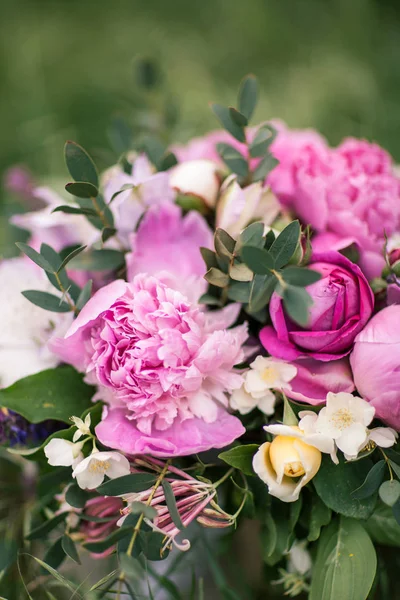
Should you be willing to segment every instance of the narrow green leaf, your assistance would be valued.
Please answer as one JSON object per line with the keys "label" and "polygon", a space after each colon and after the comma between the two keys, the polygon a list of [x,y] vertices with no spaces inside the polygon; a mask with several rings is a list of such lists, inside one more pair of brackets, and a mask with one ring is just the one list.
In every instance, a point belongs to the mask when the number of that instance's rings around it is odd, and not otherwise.
{"label": "narrow green leaf", "polygon": [[184,524],[182,523],[180,515],[176,504],[176,500],[170,482],[163,478],[162,485],[168,509],[173,522],[178,529],[181,530],[185,528]]}
{"label": "narrow green leaf", "polygon": [[218,152],[222,159],[231,171],[241,177],[246,178],[248,174],[249,170],[248,163],[247,161],[240,152],[228,144],[224,143],[218,143],[216,147]]}
{"label": "narrow green leaf", "polygon": [[29,533],[26,539],[31,540],[41,538],[43,538],[56,527],[66,519],[67,513],[62,513],[57,515],[34,529]]}
{"label": "narrow green leaf", "polygon": [[130,493],[140,492],[151,488],[155,483],[157,479],[155,475],[148,473],[132,473],[132,474],[109,480],[98,487],[97,490],[101,495],[114,496]]}
{"label": "narrow green leaf", "polygon": [[400,498],[400,482],[396,480],[391,481],[386,481],[382,483],[379,489],[379,495],[382,501],[388,506],[393,507]]}
{"label": "narrow green leaf", "polygon": [[43,269],[53,274],[54,270],[51,264],[40,254],[35,250],[28,245],[23,243],[16,243],[16,245],[19,249],[34,262]]}
{"label": "narrow green leaf", "polygon": [[101,239],[104,244],[108,239],[109,239],[114,236],[117,230],[115,228],[111,227],[104,227],[101,233]]}
{"label": "narrow green leaf", "polygon": [[118,574],[118,570],[114,570],[108,574],[94,584],[90,587],[89,592],[94,591],[100,588],[105,584],[111,581]]}
{"label": "narrow green leaf", "polygon": [[83,245],[75,249],[67,255],[65,259],[63,260],[61,264],[57,270],[57,274],[58,273],[64,269],[70,261],[78,255],[83,251],[84,251],[87,246]]}
{"label": "narrow green leaf", "polygon": [[64,551],[72,560],[78,564],[81,564],[81,562],[74,542],[69,535],[65,534],[62,538],[62,547]]}
{"label": "narrow green leaf", "polygon": [[92,290],[93,280],[90,279],[85,285],[82,289],[77,299],[76,304],[76,306],[80,311],[90,298]]}
{"label": "narrow green leaf", "polygon": [[324,530],[319,541],[317,556],[313,569],[313,574],[309,600],[366,600],[373,583],[377,566],[376,553],[368,534],[359,522],[353,519],[341,517],[339,522],[334,522]]}
{"label": "narrow green leaf", "polygon": [[261,161],[254,171],[252,178],[253,182],[264,180],[267,176],[280,162],[271,155],[273,154],[267,154]]}
{"label": "narrow green leaf", "polygon": [[246,264],[255,274],[262,275],[270,275],[272,269],[274,269],[275,264],[272,255],[267,251],[261,248],[253,246],[244,246],[241,251],[241,256],[243,260]]}
{"label": "narrow green leaf", "polygon": [[75,182],[87,182],[98,188],[99,183],[97,170],[93,161],[87,152],[78,144],[71,141],[67,141],[64,150],[66,164],[70,174]]}
{"label": "narrow green leaf", "polygon": [[257,103],[258,85],[256,77],[253,75],[246,75],[241,82],[238,95],[238,107],[240,112],[246,117],[249,122],[252,116]]}
{"label": "narrow green leaf", "polygon": [[293,410],[289,401],[285,395],[283,395],[284,405],[283,422],[285,425],[292,426],[297,426],[298,424],[298,419],[295,414]]}
{"label": "narrow green leaf", "polygon": [[358,488],[352,492],[352,497],[358,499],[363,499],[375,494],[378,490],[383,480],[386,468],[386,464],[384,460],[380,460],[382,461],[377,462],[368,473],[362,485]]}
{"label": "narrow green leaf", "polygon": [[92,198],[92,197],[96,198],[98,194],[98,188],[90,183],[84,182],[79,181],[79,182],[70,183],[66,184],[65,189],[67,192],[76,197],[85,198]]}
{"label": "narrow green leaf", "polygon": [[238,241],[235,248],[235,252],[239,251],[241,247],[246,246],[253,246],[261,248],[265,247],[264,246],[264,237],[263,239],[265,225],[261,222],[254,222],[246,227],[241,233]]}
{"label": "narrow green leaf", "polygon": [[143,142],[143,150],[146,154],[151,162],[158,168],[162,161],[164,157],[166,148],[161,142],[160,140],[153,136],[146,136]]}
{"label": "narrow green leaf", "polygon": [[293,266],[285,268],[282,272],[282,276],[285,282],[292,285],[296,286],[305,287],[310,285],[320,280],[321,278],[321,274],[315,270]]}
{"label": "narrow green leaf", "polygon": [[22,292],[22,295],[35,305],[45,310],[52,312],[62,313],[72,311],[71,307],[59,297],[48,293],[36,290],[26,290]]}
{"label": "narrow green leaf", "polygon": [[255,275],[252,282],[251,287],[249,306],[251,313],[257,312],[265,307],[268,303],[270,299],[278,281],[272,273],[268,275]]}
{"label": "narrow green leaf", "polygon": [[252,464],[253,457],[258,450],[259,446],[256,444],[245,445],[237,446],[227,451],[221,453],[218,457],[225,462],[231,466],[238,469],[247,475],[254,475]]}
{"label": "narrow green leaf", "polygon": [[271,246],[269,251],[275,259],[276,269],[280,268],[289,263],[290,260],[295,251],[300,238],[300,233],[301,233],[299,221],[295,220],[290,223],[279,235]]}
{"label": "narrow green leaf", "polygon": [[143,576],[143,569],[139,561],[135,558],[125,553],[121,553],[118,557],[121,568],[130,580],[140,580]]}
{"label": "narrow green leaf", "polygon": [[141,502],[138,501],[136,502],[131,503],[130,507],[131,511],[131,514],[143,514],[146,518],[150,520],[154,520],[157,516],[158,514],[156,509]]}
{"label": "narrow green leaf", "polygon": [[159,171],[166,171],[178,164],[178,162],[177,158],[175,154],[171,152],[167,152],[163,157],[159,166]]}
{"label": "narrow green leaf", "polygon": [[207,268],[207,270],[211,268],[212,267],[218,267],[218,265],[215,252],[209,249],[204,247],[200,247],[200,251]]}
{"label": "narrow green leaf", "polygon": [[248,119],[241,113],[236,109],[233,107],[229,107],[229,113],[232,120],[232,121],[240,127],[244,127],[248,125]]}
{"label": "narrow green leaf", "polygon": [[48,419],[52,419],[69,423],[71,415],[80,415],[82,411],[91,406],[91,399],[93,395],[93,387],[86,385],[83,381],[83,376],[69,366],[60,366],[53,369],[48,369],[21,379],[7,388],[0,389],[0,405],[16,412],[32,423],[39,423]]}
{"label": "narrow green leaf", "polygon": [[241,142],[245,142],[246,140],[245,136],[244,129],[235,123],[232,119],[228,108],[223,106],[219,104],[211,104],[211,108],[223,127],[234,137]]}
{"label": "narrow green leaf", "polygon": [[125,258],[124,253],[120,251],[111,249],[104,249],[100,250],[91,250],[75,258],[71,261],[70,268],[74,270],[97,271],[112,270],[116,270],[124,264]]}
{"label": "narrow green leaf", "polygon": [[41,256],[45,258],[51,266],[53,270],[52,273],[57,271],[62,261],[61,257],[58,252],[57,252],[50,246],[44,243],[42,243],[40,248],[40,252]]}
{"label": "narrow green leaf", "polygon": [[251,283],[247,282],[238,281],[234,281],[229,284],[227,295],[229,299],[236,302],[245,303],[249,302],[250,298],[251,290]]}
{"label": "narrow green leaf", "polygon": [[39,565],[49,573],[58,581],[68,589],[73,592],[76,592],[76,590],[72,583],[63,576],[56,570],[48,564],[36,557],[31,555],[27,555],[32,557]]}
{"label": "narrow green leaf", "polygon": [[309,318],[309,308],[313,302],[309,294],[303,288],[287,285],[283,291],[283,304],[286,312],[291,319],[302,326],[306,326]]}
{"label": "narrow green leaf", "polygon": [[275,139],[277,134],[276,130],[272,127],[268,125],[263,125],[265,126],[260,127],[249,148],[251,158],[263,157]]}
{"label": "narrow green leaf", "polygon": [[96,542],[87,542],[82,544],[85,549],[96,554],[99,554],[105,551],[112,546],[113,546],[120,540],[132,534],[132,528],[123,526],[114,531],[108,536],[104,539],[100,541]]}
{"label": "narrow green leaf", "polygon": [[400,465],[396,464],[393,460],[388,461],[390,462],[391,467],[395,473],[398,478],[400,479]]}
{"label": "narrow green leaf", "polygon": [[236,242],[227,232],[220,228],[217,228],[215,232],[214,239],[214,243],[215,249],[218,255],[225,256],[230,259],[235,249]]}
{"label": "narrow green leaf", "polygon": [[88,216],[97,217],[97,212],[92,208],[80,207],[76,207],[68,205],[61,205],[59,206],[58,206],[52,211],[53,213],[58,212],[62,212],[68,214],[75,214]]}

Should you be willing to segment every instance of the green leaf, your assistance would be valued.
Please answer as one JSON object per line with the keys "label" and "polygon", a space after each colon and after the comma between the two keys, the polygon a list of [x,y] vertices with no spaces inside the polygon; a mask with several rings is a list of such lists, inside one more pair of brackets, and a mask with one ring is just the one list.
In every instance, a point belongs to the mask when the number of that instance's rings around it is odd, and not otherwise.
{"label": "green leaf", "polygon": [[111,227],[106,227],[102,229],[101,236],[101,240],[103,243],[104,244],[109,239],[114,236],[117,231],[115,228]]}
{"label": "green leaf", "polygon": [[167,506],[171,517],[173,522],[178,529],[181,530],[185,528],[184,524],[183,524],[176,504],[176,500],[170,482],[163,478],[162,485],[163,489]]}
{"label": "green leaf", "polygon": [[115,270],[122,266],[125,260],[124,253],[117,250],[109,249],[104,249],[100,250],[91,250],[73,259],[70,264],[70,268],[74,270],[98,271]]}
{"label": "green leaf", "polygon": [[68,555],[72,560],[78,564],[81,564],[81,562],[74,542],[69,535],[65,534],[62,538],[62,547],[66,555]]}
{"label": "green leaf", "polygon": [[65,302],[59,297],[49,293],[36,290],[26,290],[21,292],[23,296],[35,305],[45,310],[52,312],[62,313],[69,312],[72,310],[69,304]]}
{"label": "green leaf", "polygon": [[69,485],[66,491],[65,495],[65,499],[68,504],[75,508],[84,508],[85,505],[90,496],[87,491],[80,488],[77,484],[73,483],[73,484]]}
{"label": "green leaf", "polygon": [[276,130],[272,127],[268,125],[263,125],[265,126],[260,127],[254,139],[249,148],[251,158],[261,157],[264,156],[270,146],[275,139],[277,134]]}
{"label": "green leaf", "polygon": [[244,246],[241,251],[241,256],[243,260],[246,264],[255,274],[262,275],[270,275],[272,269],[274,269],[275,264],[273,258],[269,252],[263,249],[257,247],[251,246]]}
{"label": "green leaf", "polygon": [[113,148],[118,155],[125,153],[132,149],[133,146],[132,131],[130,126],[124,118],[119,116],[115,116],[117,117],[112,118],[111,124],[108,130],[108,137]]}
{"label": "green leaf", "polygon": [[232,120],[236,124],[241,127],[244,127],[248,125],[248,119],[241,113],[236,109],[233,107],[229,107],[229,113]]}
{"label": "green leaf", "polygon": [[258,182],[256,181],[264,180],[267,176],[280,162],[271,155],[272,154],[267,154],[261,161],[257,167],[254,171],[252,177],[253,182]]}
{"label": "green leaf", "polygon": [[246,117],[249,122],[252,116],[257,103],[258,85],[256,77],[253,75],[246,75],[241,82],[238,95],[238,107],[240,112]]}
{"label": "green leaf", "polygon": [[[0,540],[0,574],[4,571],[17,559],[18,547],[16,540],[7,538],[2,533],[2,537]],[[1,574],[0,579],[1,581]]]}
{"label": "green leaf", "polygon": [[72,195],[76,197],[83,198],[96,198],[99,192],[96,186],[92,185],[91,183],[78,181],[80,182],[68,183],[65,187],[66,191]]}
{"label": "green leaf", "polygon": [[319,541],[316,561],[313,567],[313,573],[309,600],[366,600],[373,583],[377,566],[377,560],[375,550],[368,534],[358,521],[342,517],[339,522],[334,522],[324,530]]}
{"label": "green leaf", "polygon": [[225,462],[231,466],[238,469],[242,472],[247,475],[254,475],[252,464],[253,457],[258,450],[259,446],[256,444],[245,445],[237,446],[227,451],[221,453],[218,457]]}
{"label": "green leaf", "polygon": [[235,249],[236,242],[227,232],[220,228],[217,228],[214,237],[214,241],[215,249],[218,255],[227,257],[229,259],[231,258]]}
{"label": "green leaf", "polygon": [[128,578],[132,580],[140,580],[143,576],[143,569],[141,565],[137,559],[125,553],[121,553],[118,557],[121,568]]}
{"label": "green leaf", "polygon": [[251,284],[247,282],[238,281],[234,281],[229,284],[227,295],[229,299],[236,302],[245,303],[249,302],[250,298],[251,288]]}
{"label": "green leaf", "polygon": [[376,493],[381,484],[383,480],[386,468],[386,464],[383,459],[375,464],[369,472],[366,478],[361,486],[352,492],[352,497],[358,499],[363,499],[368,497]]}
{"label": "green leaf", "polygon": [[396,547],[400,547],[400,524],[396,522],[396,520],[390,507],[382,503],[379,502],[374,512],[367,521],[365,525],[366,528],[373,541],[379,544]]}
{"label": "green leaf", "polygon": [[218,265],[215,252],[209,249],[204,247],[200,247],[200,251],[207,268],[207,270],[211,268],[212,267],[218,267]]}
{"label": "green leaf", "polygon": [[26,539],[31,540],[41,538],[43,538],[62,522],[66,519],[68,513],[62,513],[48,520],[39,526],[32,530],[31,530]]}
{"label": "green leaf", "polygon": [[165,147],[160,141],[160,140],[153,136],[146,136],[143,142],[143,149],[146,154],[151,162],[157,167],[160,165],[164,157],[165,151]]}
{"label": "green leaf", "polygon": [[298,424],[298,419],[296,415],[293,410],[289,401],[285,395],[283,395],[284,404],[283,421],[284,424],[290,426],[297,426]]}
{"label": "green leaf", "polygon": [[75,588],[71,582],[69,581],[56,570],[48,564],[36,557],[28,554],[32,558],[44,569],[49,573],[58,581],[68,589],[73,592],[76,592]]}
{"label": "green leaf", "polygon": [[320,280],[321,278],[321,274],[315,270],[293,266],[285,268],[282,272],[282,276],[285,282],[292,285],[296,286],[305,287],[310,285]]}
{"label": "green leaf", "polygon": [[159,171],[166,171],[179,163],[175,154],[171,152],[166,152],[168,153],[165,153],[159,165]]}
{"label": "green leaf", "polygon": [[233,280],[240,282],[245,282],[249,283],[253,278],[253,273],[246,264],[243,263],[234,258],[233,263],[231,262],[228,269],[229,275]]}
{"label": "green leaf", "polygon": [[60,205],[55,208],[52,212],[62,212],[66,214],[75,214],[88,216],[97,217],[97,212],[93,208],[85,207],[77,207],[69,205]]}
{"label": "green leaf", "polygon": [[218,152],[222,159],[231,171],[241,177],[246,178],[249,170],[247,161],[240,152],[228,144],[224,143],[218,143],[216,146]]}
{"label": "green leaf", "polygon": [[86,303],[87,303],[91,296],[93,282],[90,278],[82,289],[77,299],[76,304],[76,306],[80,311]]}
{"label": "green leaf", "polygon": [[104,539],[100,541],[96,542],[89,542],[82,544],[84,548],[93,553],[98,554],[102,553],[122,539],[132,534],[132,527],[128,527],[122,526],[114,531],[108,536]]}
{"label": "green leaf", "polygon": [[295,220],[288,225],[278,236],[271,246],[269,251],[275,260],[275,264],[277,269],[282,267],[287,264],[288,264],[295,251],[300,238],[301,231],[299,221]]}
{"label": "green leaf", "polygon": [[84,251],[87,246],[85,245],[84,245],[77,248],[72,251],[66,256],[57,270],[57,274],[58,273],[64,269],[69,262],[83,251]]}
{"label": "green leaf", "polygon": [[267,305],[277,284],[277,279],[273,274],[265,275],[258,275],[256,274],[253,279],[251,287],[249,306],[251,313],[259,311]]}
{"label": "green leaf", "polygon": [[[112,581],[111,580],[118,574],[118,570],[114,570],[102,578],[90,587],[89,592],[97,590],[105,584]],[[117,578],[113,581],[117,581],[118,578]],[[108,587],[111,587],[112,583],[111,585]],[[108,591],[107,588],[106,591]]]}
{"label": "green leaf", "polygon": [[[62,563],[66,557],[65,553],[62,547],[62,537],[60,537],[51,545],[46,552],[44,558],[44,562],[54,569],[58,569],[58,568]],[[44,573],[46,572],[43,568],[42,572]]]}
{"label": "green leaf", "polygon": [[41,256],[45,258],[51,266],[53,270],[52,273],[55,273],[58,269],[62,261],[61,257],[58,252],[57,252],[50,246],[44,243],[42,243],[40,248],[40,252]]}
{"label": "green leaf", "polygon": [[398,478],[400,479],[400,466],[393,461],[394,460],[389,460],[391,467],[395,473]]}
{"label": "green leaf", "polygon": [[286,312],[291,319],[302,326],[306,326],[309,318],[309,308],[313,303],[312,299],[305,289],[289,285],[287,285],[283,291],[283,304]]}
{"label": "green leaf", "polygon": [[78,144],[71,141],[67,141],[64,150],[66,164],[70,174],[75,182],[87,182],[98,188],[99,183],[97,170],[93,161],[87,152]]}
{"label": "green leaf", "polygon": [[49,369],[21,379],[7,388],[0,389],[0,405],[16,412],[32,423],[38,423],[48,419],[52,419],[70,423],[69,418],[73,415],[80,415],[82,411],[91,406],[91,399],[93,395],[93,388],[83,383],[83,376],[69,366],[60,366],[53,369]]}
{"label": "green leaf", "polygon": [[388,506],[393,507],[400,498],[400,482],[396,480],[391,481],[387,481],[383,482],[379,489],[379,495],[382,501]]}
{"label": "green leaf", "polygon": [[245,228],[241,233],[238,241],[235,248],[235,251],[239,251],[240,248],[244,246],[253,246],[261,248],[265,247],[264,246],[264,240],[263,236],[264,232],[264,223],[260,222],[254,222]]}
{"label": "green leaf", "polygon": [[220,270],[213,267],[207,271],[204,277],[211,285],[222,288],[226,287],[229,283],[230,280],[229,275]]}
{"label": "green leaf", "polygon": [[142,551],[144,555],[148,560],[153,561],[159,561],[164,559],[169,555],[169,551],[167,548],[162,555],[161,551],[165,541],[165,534],[153,531],[149,532],[144,532],[142,529],[139,533],[139,535]]}
{"label": "green leaf", "polygon": [[321,528],[329,524],[332,514],[331,510],[324,504],[318,496],[313,495],[312,500],[311,513],[310,517],[308,538],[307,539],[311,542],[315,541],[319,538],[320,534]]}
{"label": "green leaf", "polygon": [[341,462],[336,466],[328,455],[323,455],[321,467],[313,480],[318,495],[325,504],[334,511],[340,514],[357,519],[366,519],[372,514],[376,501],[376,495],[365,498],[361,500],[353,497],[352,492],[361,486],[372,467],[373,463],[369,458],[356,462]]}
{"label": "green leaf", "polygon": [[245,136],[244,129],[235,123],[232,119],[230,113],[229,108],[223,106],[219,104],[211,104],[211,108],[225,130],[226,130],[235,138],[239,141],[244,143],[246,140]]}
{"label": "green leaf", "polygon": [[155,508],[144,503],[142,502],[136,501],[131,503],[130,507],[131,511],[131,514],[143,514],[146,518],[150,520],[154,520],[157,516],[158,514],[156,509]]}
{"label": "green leaf", "polygon": [[98,487],[97,490],[101,495],[113,496],[144,491],[152,487],[158,478],[154,475],[149,473],[132,473],[132,474],[109,480]]}
{"label": "green leaf", "polygon": [[54,273],[54,269],[50,263],[39,253],[28,245],[23,243],[16,243],[16,245],[19,249],[21,251],[39,266],[47,272]]}

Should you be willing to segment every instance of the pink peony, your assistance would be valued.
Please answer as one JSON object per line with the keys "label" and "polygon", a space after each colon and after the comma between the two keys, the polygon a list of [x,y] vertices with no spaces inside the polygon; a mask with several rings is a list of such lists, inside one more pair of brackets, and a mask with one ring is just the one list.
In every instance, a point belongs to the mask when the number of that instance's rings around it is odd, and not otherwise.
{"label": "pink peony", "polygon": [[[335,235],[335,248],[342,248],[355,241],[360,252],[360,266],[368,278],[379,276],[384,265],[383,253],[384,235],[389,235],[400,228],[400,179],[394,175],[391,157],[377,145],[351,138],[346,140],[336,149],[329,148],[322,138],[315,134],[303,132],[304,140],[299,133],[282,130],[272,148],[274,154],[280,160],[280,164],[271,174],[268,180],[274,192],[283,204],[291,207],[304,222],[311,225],[319,234],[329,232]],[[332,249],[330,238],[324,238],[317,241],[318,251]]]}
{"label": "pink peony", "polygon": [[350,358],[355,384],[360,395],[374,406],[376,410],[376,416],[394,428],[400,430],[400,332],[398,325],[400,320],[400,306],[394,305],[385,308],[376,314],[356,338],[354,348]]}
{"label": "pink peony", "polygon": [[185,455],[229,444],[244,432],[241,422],[226,411],[228,402],[225,394],[241,386],[243,377],[232,368],[243,360],[242,345],[247,337],[246,325],[230,330],[216,329],[216,324],[179,292],[168,287],[158,279],[140,273],[129,283],[118,280],[100,289],[85,306],[63,339],[54,340],[53,348],[64,361],[87,373],[87,380],[102,387],[109,406],[96,430],[99,439],[103,444],[129,454],[148,453],[160,456]]}
{"label": "pink peony", "polygon": [[132,251],[126,256],[128,280],[132,280],[138,273],[147,273],[151,275],[155,275],[170,287],[180,292],[196,303],[202,294],[206,292],[207,284],[204,278],[206,268],[200,252],[200,247],[212,248],[212,233],[206,221],[198,212],[192,211],[183,217],[181,209],[172,203],[164,203],[163,205],[150,207],[140,224],[136,233],[132,234],[130,239]]}
{"label": "pink peony", "polygon": [[321,361],[329,361],[341,358],[350,352],[356,335],[362,330],[372,313],[374,302],[373,293],[359,267],[337,252],[326,253],[312,256],[310,268],[320,272],[323,278],[306,288],[314,301],[310,309],[308,325],[303,328],[292,322],[285,313],[282,300],[275,292],[272,297],[269,308],[273,326],[264,327],[260,333],[260,340],[271,355],[286,360],[294,360],[298,358],[311,357]]}

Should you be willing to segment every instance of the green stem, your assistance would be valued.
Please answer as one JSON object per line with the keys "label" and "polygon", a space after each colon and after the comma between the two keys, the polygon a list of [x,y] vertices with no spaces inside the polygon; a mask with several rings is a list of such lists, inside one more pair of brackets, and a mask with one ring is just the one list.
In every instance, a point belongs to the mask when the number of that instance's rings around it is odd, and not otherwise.
{"label": "green stem", "polygon": [[71,309],[75,314],[76,315],[78,315],[79,311],[79,310],[69,295],[67,290],[63,286],[58,273],[56,272],[53,273],[55,277],[60,290],[63,294],[63,295],[66,299]]}

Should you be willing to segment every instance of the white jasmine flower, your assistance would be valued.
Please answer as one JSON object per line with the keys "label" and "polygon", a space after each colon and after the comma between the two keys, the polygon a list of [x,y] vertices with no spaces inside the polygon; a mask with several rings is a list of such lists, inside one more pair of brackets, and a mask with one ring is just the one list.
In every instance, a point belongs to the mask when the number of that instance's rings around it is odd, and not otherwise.
{"label": "white jasmine flower", "polygon": [[[301,418],[299,425],[310,433],[315,432],[333,440],[337,448],[343,452],[346,458],[350,460],[356,458],[360,450],[366,446],[370,433],[367,428],[374,418],[375,410],[370,404],[361,398],[353,396],[352,394],[343,392],[336,394],[329,392],[327,396],[326,406],[317,414],[304,411],[299,414]],[[334,451],[331,458],[335,463],[339,462]]]}
{"label": "white jasmine flower", "polygon": [[130,465],[127,458],[118,452],[103,452],[95,451],[78,464],[74,470],[72,475],[76,479],[79,486],[83,489],[95,489],[103,482],[105,475],[112,479],[130,474]]}
{"label": "white jasmine flower", "polygon": [[70,466],[74,467],[83,459],[83,455],[81,451],[84,443],[74,443],[70,441],[59,438],[54,438],[44,447],[44,452],[48,460],[48,463],[52,466]]}
{"label": "white jasmine flower", "polygon": [[242,414],[247,414],[256,407],[267,415],[273,414],[275,403],[275,396],[271,390],[279,390],[283,388],[290,389],[290,381],[297,375],[297,368],[289,363],[271,358],[261,356],[257,356],[255,360],[251,363],[249,370],[244,373],[244,384],[239,390],[235,390],[231,396],[230,400],[230,404],[233,409],[238,411]]}
{"label": "white jasmine flower", "polygon": [[71,417],[71,420],[77,428],[77,430],[74,434],[73,438],[73,442],[76,442],[83,435],[90,435],[91,416],[89,412],[84,421],[78,417],[74,416]]}
{"label": "white jasmine flower", "polygon": [[297,574],[304,575],[310,571],[312,567],[312,561],[310,553],[306,547],[308,542],[304,541],[300,541],[296,540],[292,546],[288,554],[288,564],[287,568],[288,572]]}
{"label": "white jasmine flower", "polygon": [[387,448],[393,446],[396,442],[398,434],[393,428],[387,427],[379,427],[368,430],[368,442],[372,442],[378,446],[383,448]]}
{"label": "white jasmine flower", "polygon": [[253,458],[253,469],[262,480],[268,485],[269,493],[285,502],[293,502],[298,499],[302,488],[313,478],[318,471],[321,463],[321,451],[316,447],[306,443],[304,433],[296,426],[274,425],[263,428],[277,435],[271,443],[267,442],[262,444]]}

